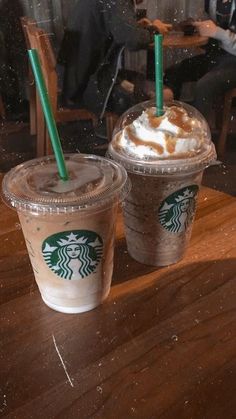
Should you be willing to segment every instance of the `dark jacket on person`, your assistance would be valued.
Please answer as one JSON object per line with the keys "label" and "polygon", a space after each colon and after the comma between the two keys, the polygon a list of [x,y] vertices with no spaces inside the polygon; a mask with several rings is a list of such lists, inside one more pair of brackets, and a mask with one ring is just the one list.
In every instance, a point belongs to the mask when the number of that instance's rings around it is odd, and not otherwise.
{"label": "dark jacket on person", "polygon": [[[214,17],[217,5],[217,0],[205,0],[205,12],[213,18],[213,20],[215,20]],[[236,23],[236,4],[235,0],[232,0],[231,12],[231,16],[230,20],[229,29],[233,30],[235,33]]]}
{"label": "dark jacket on person", "polygon": [[152,39],[153,31],[141,27],[137,24],[132,0],[78,0],[72,14],[69,19],[57,61],[65,66],[63,93],[64,102],[78,104],[86,107],[99,115],[104,111],[114,84],[115,83],[122,51],[124,47],[130,50],[137,50],[147,48]]}

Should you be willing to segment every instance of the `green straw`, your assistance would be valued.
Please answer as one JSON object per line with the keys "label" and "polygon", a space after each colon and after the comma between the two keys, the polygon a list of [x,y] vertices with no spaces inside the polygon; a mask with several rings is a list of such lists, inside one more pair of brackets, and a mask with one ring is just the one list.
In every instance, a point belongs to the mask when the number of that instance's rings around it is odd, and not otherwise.
{"label": "green straw", "polygon": [[69,176],[67,170],[58,132],[53,114],[51,105],[45,83],[37,51],[36,49],[29,49],[28,52],[29,57],[34,75],[42,106],[52,146],[57,164],[58,168],[59,175],[62,180],[68,180]]}
{"label": "green straw", "polygon": [[163,39],[163,35],[157,34],[156,33],[154,37],[155,45],[155,75],[156,97],[156,115],[161,117],[164,113],[163,106],[163,49],[162,45]]}

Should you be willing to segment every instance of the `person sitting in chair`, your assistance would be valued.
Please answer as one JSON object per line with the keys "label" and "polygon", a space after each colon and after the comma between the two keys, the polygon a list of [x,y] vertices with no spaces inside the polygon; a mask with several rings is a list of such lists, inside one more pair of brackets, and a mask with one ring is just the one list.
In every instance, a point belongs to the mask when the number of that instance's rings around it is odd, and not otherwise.
{"label": "person sitting in chair", "polygon": [[[150,84],[145,82],[145,77],[141,74],[121,69],[123,49],[136,50],[146,49],[153,40],[154,33],[167,33],[171,27],[157,19],[152,22],[145,18],[137,22],[135,15],[135,5],[133,0],[78,0],[68,22],[57,61],[65,67],[62,94],[64,103],[68,106],[83,106],[92,111],[101,119],[106,111],[111,111],[120,114],[136,103],[150,98],[153,94]],[[171,91],[167,88],[163,93],[166,99],[173,97]]]}
{"label": "person sitting in chair", "polygon": [[236,87],[236,0],[205,0],[205,9],[210,19],[193,23],[201,36],[209,37],[209,41],[203,49],[206,50],[201,54],[184,60],[179,64],[175,65],[166,70],[164,81],[173,91],[175,99],[179,99],[181,93],[181,89],[184,82],[197,81],[195,89],[193,105],[208,119],[210,115],[214,101],[218,97],[223,95],[226,91]]}

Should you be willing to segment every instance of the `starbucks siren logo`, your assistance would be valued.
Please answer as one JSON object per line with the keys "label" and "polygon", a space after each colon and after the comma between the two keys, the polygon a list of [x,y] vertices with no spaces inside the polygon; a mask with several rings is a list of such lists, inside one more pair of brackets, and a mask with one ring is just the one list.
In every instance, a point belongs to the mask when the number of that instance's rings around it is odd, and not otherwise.
{"label": "starbucks siren logo", "polygon": [[172,194],[162,202],[159,208],[158,215],[159,220],[162,226],[169,231],[175,233],[179,233],[184,232],[187,228],[192,222],[194,217],[196,205],[196,201],[197,195],[199,189],[197,185],[193,185],[183,188]]}
{"label": "starbucks siren logo", "polygon": [[85,277],[94,272],[102,257],[103,249],[103,243],[101,237],[94,232],[85,230],[76,230],[74,231],[66,231],[52,235],[45,239],[42,246],[42,253],[45,261],[51,270],[60,277],[70,280],[77,280]]}

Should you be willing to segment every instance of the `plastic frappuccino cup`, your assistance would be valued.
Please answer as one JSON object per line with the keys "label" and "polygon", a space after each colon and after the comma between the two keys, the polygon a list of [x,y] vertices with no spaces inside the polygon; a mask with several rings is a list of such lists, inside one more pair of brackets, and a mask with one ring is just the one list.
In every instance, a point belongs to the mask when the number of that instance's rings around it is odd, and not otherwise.
{"label": "plastic frappuccino cup", "polygon": [[164,115],[157,117],[154,102],[148,101],[135,106],[126,112],[119,120],[115,128],[113,139],[109,146],[108,155],[126,169],[132,185],[131,190],[124,203],[123,210],[128,251],[133,258],[142,263],[150,265],[163,266],[178,262],[183,257],[190,238],[196,207],[198,193],[204,169],[212,163],[216,157],[215,148],[212,142],[208,125],[202,115],[194,108],[180,102],[172,102],[164,107]]}
{"label": "plastic frappuccino cup", "polygon": [[69,181],[64,181],[59,178],[56,162],[53,156],[36,159],[26,162],[16,167],[5,175],[2,187],[4,201],[17,210],[35,277],[43,300],[50,307],[58,311],[68,313],[77,313],[90,310],[102,303],[109,293],[111,283],[113,268],[114,236],[118,204],[124,197],[128,190],[127,175],[125,170],[119,164],[97,156],[77,154],[65,155],[66,164],[69,174]]}

